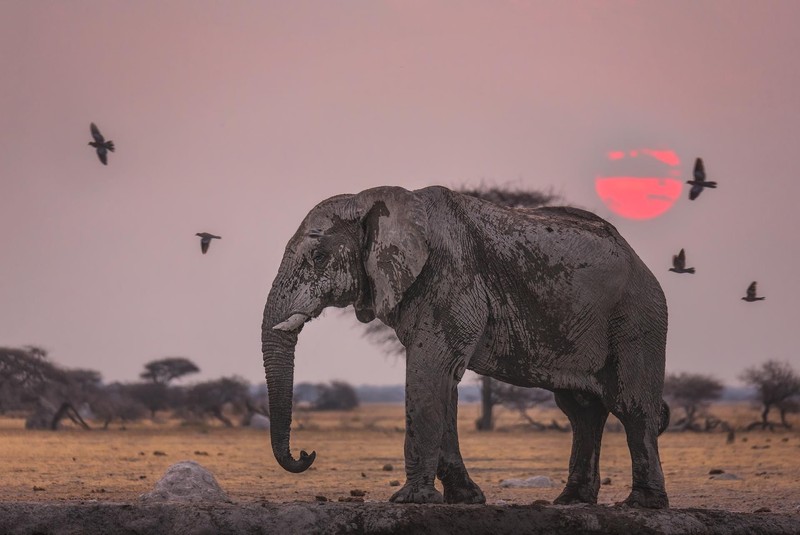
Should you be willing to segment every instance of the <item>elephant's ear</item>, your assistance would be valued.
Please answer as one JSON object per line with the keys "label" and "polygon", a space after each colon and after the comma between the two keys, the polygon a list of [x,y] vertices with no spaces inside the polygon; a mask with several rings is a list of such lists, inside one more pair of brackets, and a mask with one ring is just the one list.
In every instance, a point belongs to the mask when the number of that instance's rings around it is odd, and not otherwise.
{"label": "elephant's ear", "polygon": [[413,193],[399,187],[382,187],[364,191],[356,196],[363,234],[363,261],[369,293],[363,292],[355,306],[360,319],[369,319],[369,311],[384,321],[400,302],[404,294],[420,274],[429,256],[427,215],[422,201]]}

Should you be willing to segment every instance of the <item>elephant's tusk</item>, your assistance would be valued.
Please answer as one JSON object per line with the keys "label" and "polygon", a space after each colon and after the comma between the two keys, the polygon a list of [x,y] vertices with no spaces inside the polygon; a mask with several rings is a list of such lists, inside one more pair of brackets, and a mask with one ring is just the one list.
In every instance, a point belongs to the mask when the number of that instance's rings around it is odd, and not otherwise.
{"label": "elephant's tusk", "polygon": [[301,313],[295,313],[289,317],[289,318],[273,327],[273,330],[280,330],[282,331],[291,332],[296,330],[310,317],[306,315]]}

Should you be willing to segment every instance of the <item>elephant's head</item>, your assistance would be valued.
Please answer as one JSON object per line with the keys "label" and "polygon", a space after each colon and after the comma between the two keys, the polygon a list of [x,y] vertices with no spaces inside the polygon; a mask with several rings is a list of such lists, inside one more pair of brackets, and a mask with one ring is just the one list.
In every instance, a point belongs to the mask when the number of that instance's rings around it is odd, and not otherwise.
{"label": "elephant's head", "polygon": [[385,322],[401,301],[404,294],[420,273],[428,257],[427,232],[427,217],[421,200],[413,193],[398,187],[379,187],[353,195],[340,195],[324,201],[311,210],[288,244],[265,306],[262,327],[262,349],[269,394],[272,448],[278,463],[289,472],[302,472],[312,464],[315,454],[302,451],[299,460],[292,458],[289,447],[295,346],[304,323],[317,316],[328,306],[342,307],[353,304],[359,321],[368,322],[377,317]]}

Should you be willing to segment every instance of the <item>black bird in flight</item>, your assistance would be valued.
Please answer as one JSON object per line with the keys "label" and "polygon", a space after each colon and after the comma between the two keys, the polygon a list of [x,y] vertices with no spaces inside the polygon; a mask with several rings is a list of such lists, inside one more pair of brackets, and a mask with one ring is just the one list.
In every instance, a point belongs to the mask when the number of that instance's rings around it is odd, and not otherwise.
{"label": "black bird in flight", "polygon": [[757,292],[756,289],[756,281],[753,281],[747,289],[747,295],[740,299],[750,302],[765,300],[765,297],[756,297]]}
{"label": "black bird in flight", "polygon": [[113,141],[106,141],[95,124],[91,123],[90,127],[92,138],[93,136],[94,141],[87,143],[91,146],[96,148],[96,152],[98,157],[103,164],[107,166],[107,151],[114,152],[115,148]]}
{"label": "black bird in flight", "polygon": [[221,239],[221,237],[205,232],[201,233],[196,233],[196,237],[197,236],[201,237],[201,250],[203,254],[206,254],[212,239]]}
{"label": "black bird in flight", "polygon": [[673,255],[672,263],[673,267],[668,270],[678,273],[684,273],[695,274],[695,267],[685,268],[686,263],[685,252],[682,248],[678,254],[679,255]]}
{"label": "black bird in flight", "polygon": [[702,158],[697,157],[696,160],[693,172],[694,180],[687,181],[687,183],[692,185],[689,194],[689,200],[695,200],[706,187],[711,188],[717,188],[717,182],[711,181],[706,181],[706,175]]}

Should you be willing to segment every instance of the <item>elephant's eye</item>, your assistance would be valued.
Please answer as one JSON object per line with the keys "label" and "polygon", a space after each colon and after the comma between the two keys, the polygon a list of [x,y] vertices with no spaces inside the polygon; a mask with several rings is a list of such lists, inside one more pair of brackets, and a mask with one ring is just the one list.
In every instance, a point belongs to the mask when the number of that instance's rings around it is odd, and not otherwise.
{"label": "elephant's eye", "polygon": [[328,253],[322,250],[315,250],[312,255],[312,259],[315,267],[322,267],[327,261],[329,257]]}

